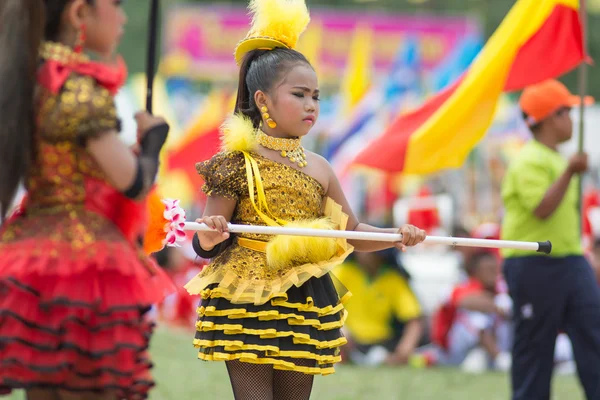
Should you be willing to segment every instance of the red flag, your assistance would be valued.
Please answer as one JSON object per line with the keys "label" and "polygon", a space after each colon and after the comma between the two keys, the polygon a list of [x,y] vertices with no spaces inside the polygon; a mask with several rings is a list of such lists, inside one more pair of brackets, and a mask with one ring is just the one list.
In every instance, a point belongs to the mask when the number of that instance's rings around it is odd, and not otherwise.
{"label": "red flag", "polygon": [[521,89],[528,85],[559,76],[573,69],[585,60],[582,32],[578,12],[579,0],[519,0],[465,74],[455,83],[430,99],[419,108],[396,119],[383,134],[375,140],[354,160],[353,165],[360,165],[390,172],[402,172],[418,174],[429,174],[443,169],[460,167],[471,150],[481,139],[491,124],[501,92]]}

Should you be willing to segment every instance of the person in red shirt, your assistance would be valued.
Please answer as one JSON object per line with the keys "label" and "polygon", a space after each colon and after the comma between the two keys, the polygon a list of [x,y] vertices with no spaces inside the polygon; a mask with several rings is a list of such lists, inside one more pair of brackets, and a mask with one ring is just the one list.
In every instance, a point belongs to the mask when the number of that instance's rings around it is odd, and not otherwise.
{"label": "person in red shirt", "polygon": [[[500,240],[500,225],[496,223],[484,223],[478,226],[472,231],[471,237],[481,239]],[[499,249],[488,249],[488,251],[494,254],[501,262],[501,255]]]}
{"label": "person in red shirt", "polygon": [[480,354],[484,351],[487,358],[484,368],[489,365],[493,368],[506,371],[510,366],[510,355],[508,351],[508,338],[500,332],[508,331],[501,328],[505,325],[508,314],[509,305],[501,306],[498,300],[503,297],[497,297],[496,285],[498,276],[498,260],[492,252],[478,252],[472,256],[465,267],[468,277],[466,281],[459,284],[454,288],[449,298],[434,315],[432,325],[432,338],[434,351],[428,351],[424,353],[430,364],[453,365],[462,365],[474,349]]}
{"label": "person in red shirt", "polygon": [[192,277],[199,273],[207,261],[196,256],[195,252],[193,251],[191,242],[185,242],[182,248],[167,247],[154,255],[159,265],[165,269],[174,283],[180,289],[170,295],[157,307],[156,312],[158,313],[157,318],[173,326],[193,328],[197,317],[196,310],[197,304],[199,300],[199,296],[193,296],[187,293],[184,286]]}
{"label": "person in red shirt", "polygon": [[594,271],[596,280],[600,285],[600,238],[596,238],[593,243],[588,256],[590,260],[590,263]]}
{"label": "person in red shirt", "polygon": [[599,229],[596,209],[600,208],[600,190],[594,189],[586,192],[583,197],[582,202],[582,230],[584,243],[584,247],[588,249],[594,247],[596,238],[598,234],[598,229]]}

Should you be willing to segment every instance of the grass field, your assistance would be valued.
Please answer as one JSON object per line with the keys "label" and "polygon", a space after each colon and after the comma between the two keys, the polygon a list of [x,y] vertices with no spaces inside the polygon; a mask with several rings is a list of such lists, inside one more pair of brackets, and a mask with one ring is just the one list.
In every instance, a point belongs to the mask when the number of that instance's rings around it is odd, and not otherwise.
{"label": "grass field", "polygon": [[[508,377],[502,374],[469,375],[453,370],[418,370],[407,368],[391,368],[367,369],[344,366],[339,366],[335,375],[316,378],[312,399],[317,400],[430,400],[509,400]],[[172,331],[163,328],[158,330],[154,336],[152,350],[155,363],[154,376],[158,384],[152,393],[151,400],[218,400],[233,399],[229,383],[223,363],[208,363],[197,360],[195,352],[190,343],[192,334]],[[555,377],[553,391],[555,400],[573,400],[584,399],[575,377]],[[23,400],[24,396],[20,392],[4,399],[11,400]]]}

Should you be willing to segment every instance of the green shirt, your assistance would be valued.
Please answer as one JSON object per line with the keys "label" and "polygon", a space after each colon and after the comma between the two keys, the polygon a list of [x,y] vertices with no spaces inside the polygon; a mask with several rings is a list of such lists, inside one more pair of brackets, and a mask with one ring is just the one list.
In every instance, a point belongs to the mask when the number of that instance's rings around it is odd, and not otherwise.
{"label": "green shirt", "polygon": [[[550,240],[553,246],[551,256],[558,257],[583,254],[580,236],[580,225],[578,207],[578,176],[572,179],[563,199],[560,204],[551,216],[544,220],[535,217],[533,212],[539,205],[549,188],[564,172],[567,167],[568,163],[559,153],[540,143],[535,140],[531,140],[526,144],[509,167],[504,179],[502,190],[502,194],[505,210],[502,226],[502,240],[531,241],[536,242]],[[533,251],[502,249],[502,255],[507,258],[539,254]]]}

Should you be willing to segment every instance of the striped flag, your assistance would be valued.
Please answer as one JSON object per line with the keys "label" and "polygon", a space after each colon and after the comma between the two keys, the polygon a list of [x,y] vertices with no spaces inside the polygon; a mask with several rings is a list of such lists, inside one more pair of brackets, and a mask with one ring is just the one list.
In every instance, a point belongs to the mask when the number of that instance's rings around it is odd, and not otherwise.
{"label": "striped flag", "polygon": [[521,89],[528,85],[559,76],[573,69],[587,58],[584,52],[578,0],[518,0],[471,66],[456,82],[437,94],[416,110],[399,117],[353,161],[353,165],[360,165],[385,171],[415,174],[427,174],[450,168],[460,168],[470,152],[482,138],[491,124],[497,107],[498,100],[503,92]]}

